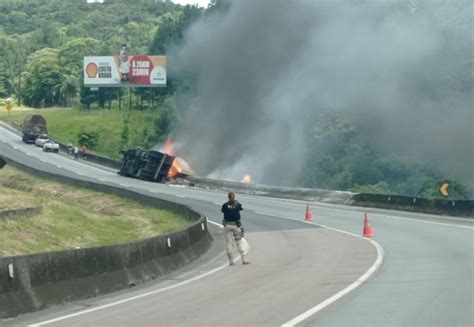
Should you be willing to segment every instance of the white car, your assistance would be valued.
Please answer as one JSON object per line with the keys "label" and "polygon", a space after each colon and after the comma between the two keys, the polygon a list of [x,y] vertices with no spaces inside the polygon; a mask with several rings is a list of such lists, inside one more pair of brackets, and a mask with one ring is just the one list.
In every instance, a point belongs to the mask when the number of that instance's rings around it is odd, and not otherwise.
{"label": "white car", "polygon": [[42,135],[39,135],[35,142],[35,145],[39,147],[43,147],[43,146],[46,142],[50,141],[49,136],[45,134],[40,134]]}
{"label": "white car", "polygon": [[43,146],[43,151],[46,152],[51,152],[58,153],[59,151],[59,144],[51,140],[48,140]]}

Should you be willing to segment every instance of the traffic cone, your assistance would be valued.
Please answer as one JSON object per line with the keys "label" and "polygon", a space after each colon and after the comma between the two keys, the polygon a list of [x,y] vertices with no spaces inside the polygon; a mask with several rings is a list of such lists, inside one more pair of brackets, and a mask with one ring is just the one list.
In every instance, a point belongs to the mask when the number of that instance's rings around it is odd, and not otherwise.
{"label": "traffic cone", "polygon": [[312,221],[313,219],[313,215],[311,211],[310,212],[309,204],[307,204],[305,217],[305,221]]}
{"label": "traffic cone", "polygon": [[364,223],[363,234],[364,237],[370,237],[374,236],[374,232],[371,226],[369,220],[368,215],[369,214],[365,213]]}

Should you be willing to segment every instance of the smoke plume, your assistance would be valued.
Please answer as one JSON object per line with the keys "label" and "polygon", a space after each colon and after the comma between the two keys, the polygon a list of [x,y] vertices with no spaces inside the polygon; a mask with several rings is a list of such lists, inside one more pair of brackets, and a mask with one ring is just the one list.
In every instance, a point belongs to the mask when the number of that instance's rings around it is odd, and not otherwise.
{"label": "smoke plume", "polygon": [[239,0],[233,2],[228,10],[203,17],[186,32],[184,43],[167,54],[179,71],[195,76],[196,91],[178,100],[182,120],[173,133],[181,146],[179,151],[201,175],[239,181],[246,172],[252,174],[256,182],[291,186],[299,177],[312,139],[307,137],[308,122],[322,112],[333,112],[358,127],[369,144],[377,151],[419,161],[428,161],[447,176],[460,178],[472,184],[473,150],[473,5],[471,1],[428,0],[398,1]]}

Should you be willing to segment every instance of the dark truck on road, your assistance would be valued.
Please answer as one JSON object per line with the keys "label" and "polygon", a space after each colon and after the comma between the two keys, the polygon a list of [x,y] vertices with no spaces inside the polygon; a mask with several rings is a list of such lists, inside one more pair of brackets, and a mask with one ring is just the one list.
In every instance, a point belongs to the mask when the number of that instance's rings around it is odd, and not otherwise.
{"label": "dark truck on road", "polygon": [[35,142],[39,135],[47,134],[47,124],[45,119],[41,115],[37,114],[29,114],[24,120],[22,127],[22,131],[23,135],[22,138],[23,142],[28,143],[35,143]]}
{"label": "dark truck on road", "polygon": [[146,151],[139,149],[130,149],[122,152],[123,158],[122,166],[119,172],[119,174],[123,176],[136,178],[144,180],[162,183],[167,181],[168,175],[175,159],[175,156],[171,156],[161,152],[152,150]]}

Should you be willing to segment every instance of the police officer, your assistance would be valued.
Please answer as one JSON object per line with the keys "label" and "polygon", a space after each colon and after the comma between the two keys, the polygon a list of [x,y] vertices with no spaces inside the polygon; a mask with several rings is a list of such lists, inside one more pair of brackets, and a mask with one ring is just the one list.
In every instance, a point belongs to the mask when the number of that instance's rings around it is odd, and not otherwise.
{"label": "police officer", "polygon": [[234,264],[232,253],[232,249],[234,241],[237,245],[237,247],[241,256],[242,262],[245,265],[250,263],[246,258],[244,250],[244,245],[242,240],[243,234],[243,229],[241,228],[240,215],[240,211],[243,210],[242,206],[235,198],[235,194],[229,191],[228,196],[229,201],[223,204],[221,210],[224,215],[223,226],[224,224],[224,231],[226,242],[226,250],[230,265]]}

